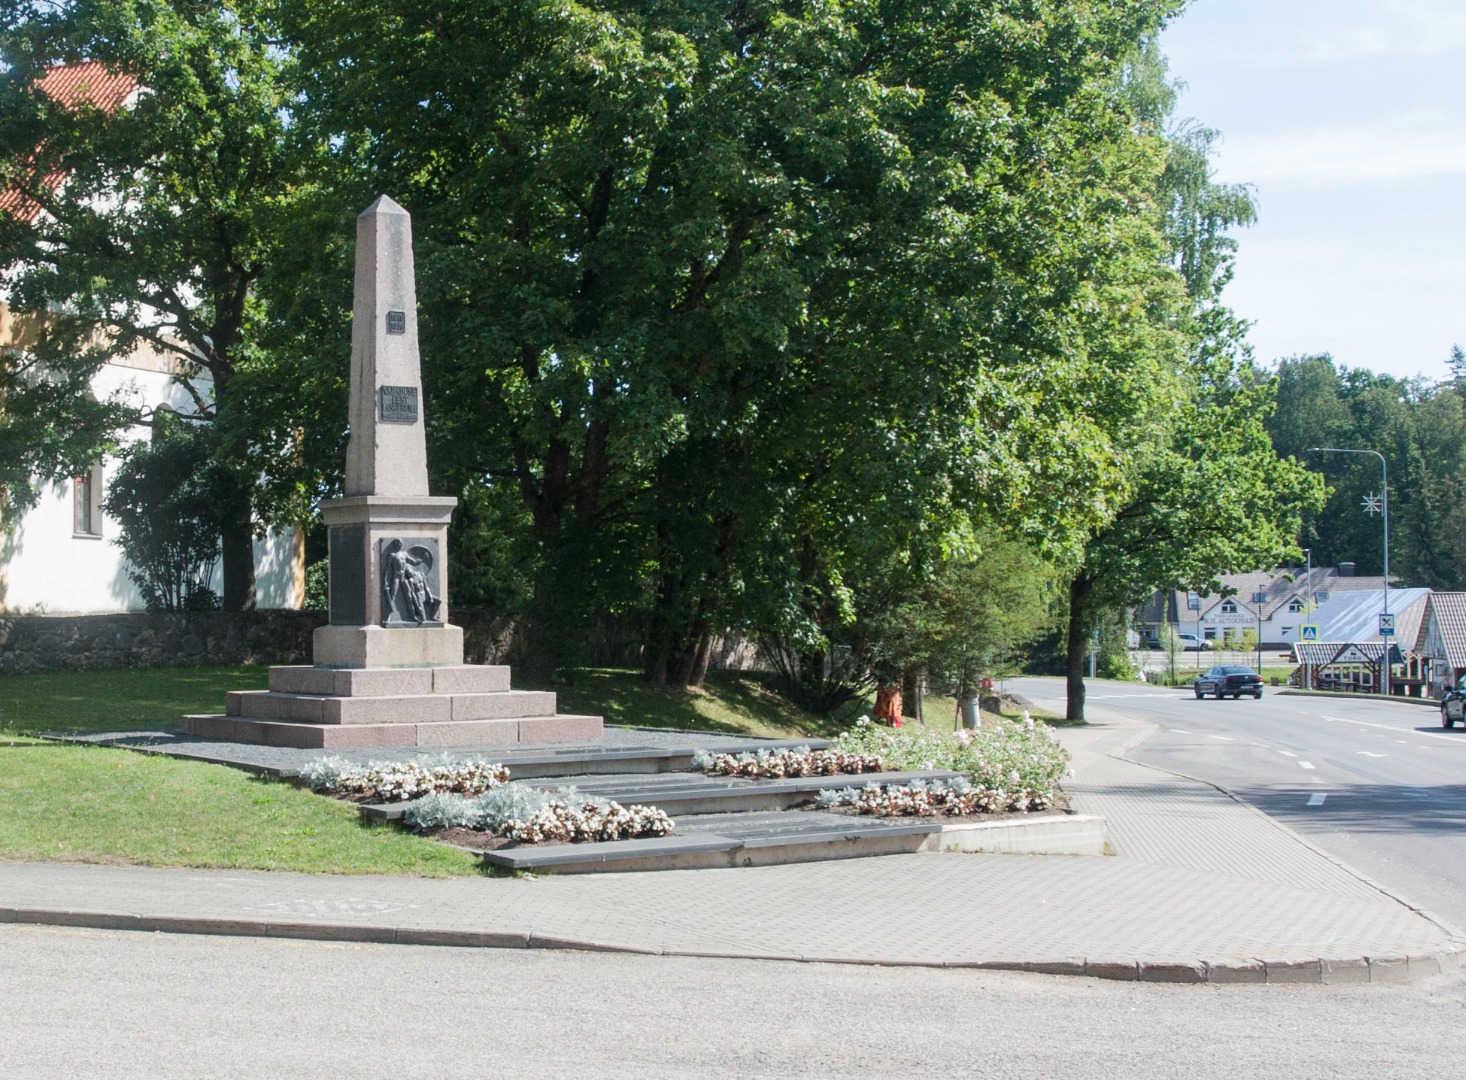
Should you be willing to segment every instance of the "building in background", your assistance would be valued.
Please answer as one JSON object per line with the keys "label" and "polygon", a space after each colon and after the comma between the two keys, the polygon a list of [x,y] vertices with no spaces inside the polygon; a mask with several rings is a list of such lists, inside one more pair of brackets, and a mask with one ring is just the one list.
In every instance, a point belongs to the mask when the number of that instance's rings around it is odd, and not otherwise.
{"label": "building in background", "polygon": [[[1354,564],[1345,562],[1336,567],[1315,567],[1310,575],[1304,567],[1286,567],[1271,571],[1221,576],[1221,592],[1201,593],[1175,589],[1158,591],[1135,614],[1134,626],[1144,644],[1159,643],[1162,628],[1168,621],[1178,633],[1193,634],[1200,640],[1220,643],[1231,634],[1250,629],[1256,632],[1263,648],[1285,648],[1300,640],[1302,625],[1317,625],[1328,611],[1354,610],[1354,603],[1367,605],[1372,594],[1376,613],[1383,609],[1384,577],[1357,577]],[[1397,611],[1396,596],[1405,590],[1391,589],[1390,611]],[[1339,640],[1319,633],[1318,640]]]}
{"label": "building in background", "polygon": [[[117,535],[101,509],[116,462],[100,459],[82,474],[47,488],[37,506],[23,516],[8,533],[0,535],[0,611],[47,614],[116,612],[142,609],[142,599],[128,575],[121,548],[111,542]],[[159,410],[172,410],[186,416],[195,412],[195,403],[176,378],[182,373],[175,358],[153,349],[142,349],[104,366],[91,381],[91,393],[99,400],[116,397],[139,409],[144,418]],[[296,608],[302,603],[304,587],[304,550],[301,538],[289,529],[255,541],[257,606],[264,608]],[[100,64],[86,63],[52,69],[36,85],[49,96],[66,105],[89,104],[110,114],[132,106],[141,91],[131,76],[109,72]],[[0,354],[25,348],[25,320],[11,316],[0,290]],[[14,189],[0,191],[0,211],[30,221],[43,212],[39,206]],[[151,427],[139,425],[121,435],[124,442],[150,437]],[[194,375],[191,384],[206,398],[212,394],[212,382]],[[64,173],[43,178],[53,192],[67,181]],[[222,590],[222,572],[216,565],[213,589]]]}
{"label": "building in background", "polygon": [[1466,592],[1436,592],[1430,595],[1415,641],[1414,650],[1429,666],[1429,691],[1431,696],[1441,698],[1447,686],[1456,687],[1466,676]]}

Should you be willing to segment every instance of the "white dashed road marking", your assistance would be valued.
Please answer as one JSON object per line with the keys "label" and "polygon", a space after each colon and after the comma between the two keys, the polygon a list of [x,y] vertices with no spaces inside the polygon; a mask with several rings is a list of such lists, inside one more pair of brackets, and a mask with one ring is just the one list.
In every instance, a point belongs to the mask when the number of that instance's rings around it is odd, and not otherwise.
{"label": "white dashed road marking", "polygon": [[1307,806],[1319,806],[1323,804],[1327,797],[1327,793],[1318,792],[1310,795],[1307,801]]}
{"label": "white dashed road marking", "polygon": [[1312,763],[1305,761],[1299,761],[1298,763],[1301,768],[1311,770],[1315,769],[1315,767]]}
{"label": "white dashed road marking", "polygon": [[[1322,716],[1324,720],[1331,722],[1342,722],[1355,725],[1381,729],[1398,733],[1401,729],[1397,726],[1330,716]],[[1466,745],[1460,738],[1426,731],[1417,731],[1412,733],[1422,736],[1446,741],[1462,745]],[[1406,743],[1404,739],[1396,739],[1397,743]]]}
{"label": "white dashed road marking", "polygon": [[1358,751],[1358,754],[1374,758],[1382,758],[1387,755],[1367,751]]}
{"label": "white dashed road marking", "polygon": [[1292,758],[1296,758],[1297,754],[1296,753],[1284,750],[1280,750],[1279,753],[1285,756]]}

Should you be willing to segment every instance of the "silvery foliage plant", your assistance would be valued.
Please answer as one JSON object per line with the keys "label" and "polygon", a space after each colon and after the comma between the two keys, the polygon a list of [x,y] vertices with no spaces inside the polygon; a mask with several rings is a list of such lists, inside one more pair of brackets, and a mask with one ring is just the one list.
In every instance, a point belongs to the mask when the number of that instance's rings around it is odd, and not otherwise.
{"label": "silvery foliage plant", "polygon": [[634,805],[625,807],[612,801],[590,798],[572,787],[546,791],[526,784],[505,783],[472,798],[451,794],[432,794],[416,800],[407,809],[404,819],[408,827],[420,832],[448,828],[467,828],[507,837],[522,843],[602,841],[669,835],[675,824],[664,812],[653,806]]}
{"label": "silvery foliage plant", "polygon": [[313,791],[388,801],[402,801],[430,794],[456,793],[463,795],[476,795],[508,781],[508,771],[503,765],[476,758],[456,759],[446,754],[420,760],[398,761],[373,761],[363,764],[335,756],[326,756],[310,763],[299,774]]}

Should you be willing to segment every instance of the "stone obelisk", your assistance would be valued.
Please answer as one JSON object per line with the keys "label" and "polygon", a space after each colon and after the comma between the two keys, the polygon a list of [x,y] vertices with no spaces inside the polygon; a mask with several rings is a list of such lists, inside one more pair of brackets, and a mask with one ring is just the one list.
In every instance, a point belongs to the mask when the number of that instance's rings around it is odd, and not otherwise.
{"label": "stone obelisk", "polygon": [[330,623],[314,632],[314,659],[317,666],[356,668],[462,664],[463,632],[447,622],[447,528],[456,498],[429,496],[410,216],[385,194],[358,217],[349,414],[350,430],[343,497],[321,504],[329,535]]}
{"label": "stone obelisk", "polygon": [[405,210],[384,194],[358,217],[349,412],[350,430],[343,497],[321,505],[329,533],[330,622],[314,631],[314,665],[271,667],[268,691],[233,691],[227,695],[226,715],[185,715],[182,727],[192,734],[237,741],[307,748],[390,747],[490,747],[596,739],[602,732],[601,717],[556,714],[554,693],[511,690],[509,667],[464,665],[463,634],[448,616],[447,529],[456,498],[429,496],[410,221]]}

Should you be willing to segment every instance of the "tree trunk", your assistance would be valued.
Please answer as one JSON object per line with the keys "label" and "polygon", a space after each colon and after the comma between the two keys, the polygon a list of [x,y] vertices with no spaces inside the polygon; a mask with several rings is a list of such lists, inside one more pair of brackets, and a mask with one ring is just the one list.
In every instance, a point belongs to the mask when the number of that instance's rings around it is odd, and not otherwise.
{"label": "tree trunk", "polygon": [[705,629],[697,645],[696,656],[691,677],[688,685],[697,688],[703,687],[709,666],[713,642],[713,634]]}
{"label": "tree trunk", "polygon": [[903,714],[917,723],[924,723],[924,713],[923,700],[926,688],[926,679],[924,670],[919,664],[906,669],[902,679],[902,704]]}
{"label": "tree trunk", "polygon": [[1076,722],[1084,722],[1085,700],[1084,667],[1089,637],[1087,622],[1087,600],[1091,587],[1090,580],[1081,572],[1070,585],[1066,645],[1067,706],[1066,719]]}
{"label": "tree trunk", "polygon": [[252,520],[252,488],[235,477],[223,485],[219,495],[223,508],[221,524],[223,591],[222,606],[224,610],[234,612],[255,610],[257,602]]}

